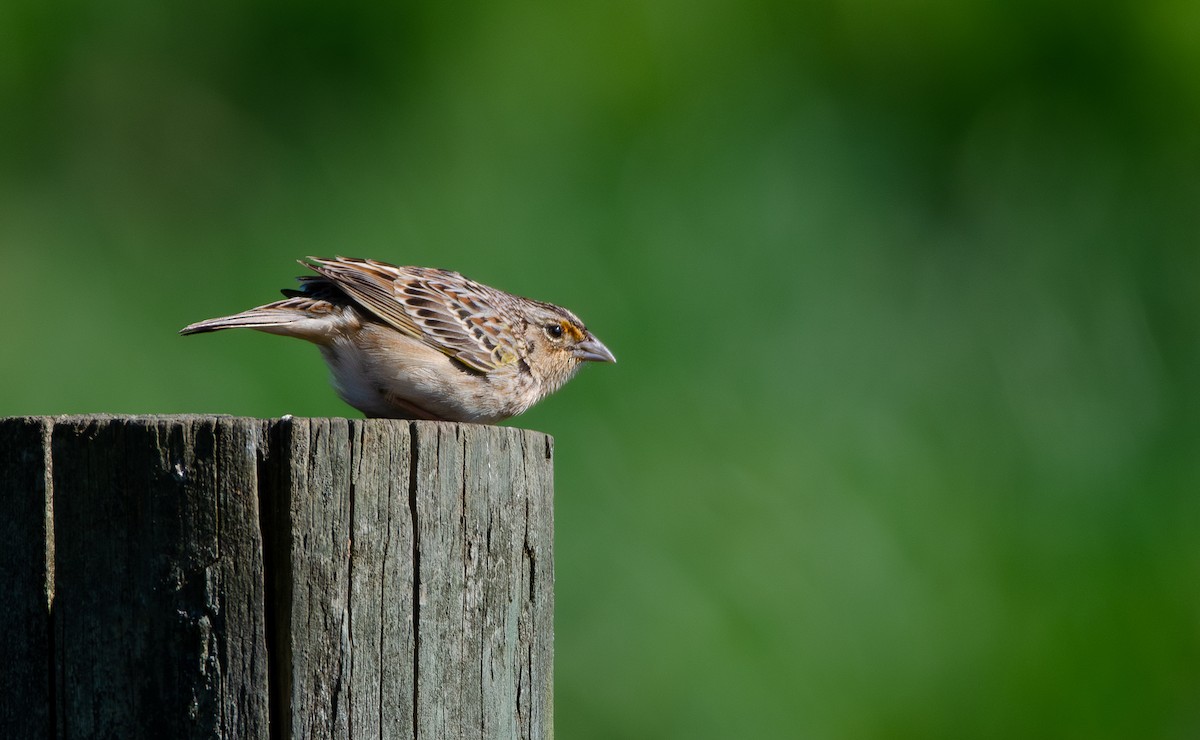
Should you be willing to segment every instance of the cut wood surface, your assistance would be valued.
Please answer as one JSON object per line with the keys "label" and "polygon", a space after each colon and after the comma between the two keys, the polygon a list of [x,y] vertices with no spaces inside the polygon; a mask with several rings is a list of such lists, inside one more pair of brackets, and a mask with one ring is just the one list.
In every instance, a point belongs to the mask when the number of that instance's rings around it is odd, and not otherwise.
{"label": "cut wood surface", "polygon": [[552,738],[553,569],[552,439],[520,429],[430,422],[288,418],[269,420],[214,416],[14,418],[0,422],[0,606],[9,623],[0,641],[0,738]]}

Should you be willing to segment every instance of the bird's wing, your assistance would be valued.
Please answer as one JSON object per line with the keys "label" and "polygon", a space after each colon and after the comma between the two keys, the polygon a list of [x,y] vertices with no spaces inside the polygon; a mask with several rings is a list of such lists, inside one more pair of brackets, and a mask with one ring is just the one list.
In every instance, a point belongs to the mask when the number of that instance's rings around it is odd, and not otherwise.
{"label": "bird's wing", "polygon": [[454,272],[430,268],[400,267],[372,260],[337,257],[332,259],[309,257],[310,263],[303,263],[336,285],[364,308],[399,331],[421,340],[477,371],[485,373],[518,360],[520,356],[513,330],[513,315],[501,305],[500,292],[469,280]]}

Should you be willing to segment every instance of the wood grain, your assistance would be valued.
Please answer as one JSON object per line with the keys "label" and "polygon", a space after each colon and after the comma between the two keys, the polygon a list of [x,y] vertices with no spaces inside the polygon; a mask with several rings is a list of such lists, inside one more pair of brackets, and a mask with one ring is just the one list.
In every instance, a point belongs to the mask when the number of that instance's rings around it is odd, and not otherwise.
{"label": "wood grain", "polygon": [[552,737],[553,572],[552,441],[543,434],[518,429],[407,421],[285,418],[274,420],[205,416],[71,417],[0,420],[0,496],[9,515],[0,525],[0,604],[16,628],[0,635],[0,661],[12,668],[0,673],[0,735],[4,737],[245,738],[547,738]]}

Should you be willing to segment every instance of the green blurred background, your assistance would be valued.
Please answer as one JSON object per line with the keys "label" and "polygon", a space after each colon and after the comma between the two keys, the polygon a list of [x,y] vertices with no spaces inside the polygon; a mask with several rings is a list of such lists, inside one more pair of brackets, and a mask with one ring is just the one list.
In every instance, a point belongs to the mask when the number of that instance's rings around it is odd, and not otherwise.
{"label": "green blurred background", "polygon": [[338,254],[457,269],[489,284],[571,307],[619,356],[619,365],[588,367],[562,392],[515,422],[557,437],[557,735],[562,738],[1200,738],[1200,355],[1200,5],[1193,0],[1115,2],[813,0],[379,3],[290,1],[6,0],[0,7],[0,243],[6,299],[0,413],[195,412],[357,416],[333,396],[316,350],[302,343],[250,332],[178,338],[183,324],[269,301],[299,273],[296,257]]}

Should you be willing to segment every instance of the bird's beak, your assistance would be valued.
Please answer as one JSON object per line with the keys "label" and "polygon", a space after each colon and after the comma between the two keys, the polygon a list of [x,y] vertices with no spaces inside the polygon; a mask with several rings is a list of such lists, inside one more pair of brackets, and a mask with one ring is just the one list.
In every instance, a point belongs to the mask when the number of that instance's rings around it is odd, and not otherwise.
{"label": "bird's beak", "polygon": [[610,350],[602,343],[594,337],[589,334],[586,339],[575,344],[574,349],[574,353],[577,358],[584,361],[606,362],[615,363],[616,359]]}

